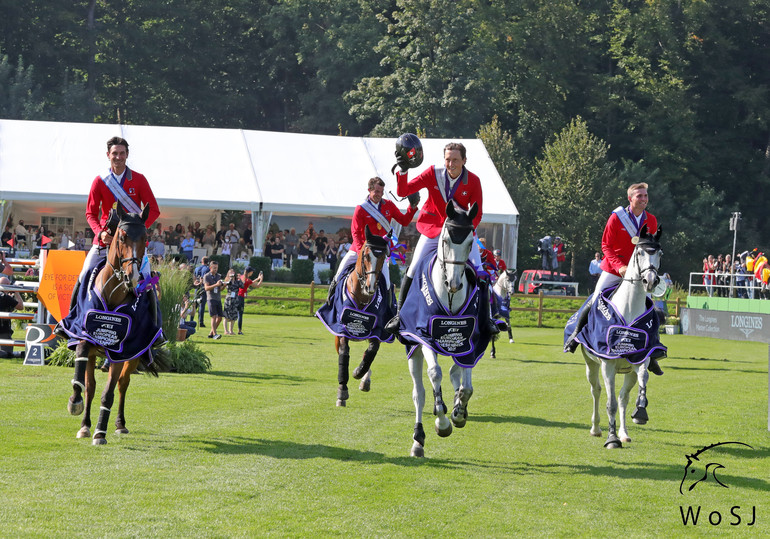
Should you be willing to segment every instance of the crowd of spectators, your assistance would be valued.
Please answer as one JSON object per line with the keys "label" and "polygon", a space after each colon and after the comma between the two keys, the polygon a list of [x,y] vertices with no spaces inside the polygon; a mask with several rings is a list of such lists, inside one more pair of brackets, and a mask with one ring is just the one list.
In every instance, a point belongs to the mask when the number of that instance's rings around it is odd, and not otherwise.
{"label": "crowd of spectators", "polygon": [[702,275],[702,282],[706,292],[711,297],[732,297],[752,299],[770,299],[770,266],[764,253],[755,248],[751,251],[742,251],[733,262],[730,254],[707,255],[703,260]]}
{"label": "crowd of spectators", "polygon": [[271,259],[273,268],[290,267],[294,260],[310,260],[320,263],[328,263],[333,271],[351,247],[349,230],[343,229],[339,230],[336,235],[327,235],[324,229],[316,230],[311,221],[305,231],[298,235],[295,228],[274,231],[267,235],[263,251],[263,255]]}

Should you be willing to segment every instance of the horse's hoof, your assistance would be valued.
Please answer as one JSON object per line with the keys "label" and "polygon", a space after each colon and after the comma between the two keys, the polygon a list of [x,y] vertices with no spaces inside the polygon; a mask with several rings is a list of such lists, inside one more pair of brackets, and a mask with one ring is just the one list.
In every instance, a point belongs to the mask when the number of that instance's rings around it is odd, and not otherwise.
{"label": "horse's hoof", "polygon": [[447,437],[451,435],[453,430],[452,422],[446,421],[446,418],[444,418],[447,424],[442,427],[442,422],[440,417],[435,420],[435,430],[438,436],[443,437]]}
{"label": "horse's hoof", "polygon": [[337,399],[340,400],[345,401],[349,399],[349,393],[348,389],[346,389],[338,388],[337,395]]}
{"label": "horse's hoof", "polygon": [[71,397],[70,399],[67,408],[70,414],[75,416],[79,415],[83,412],[84,408],[84,403],[82,397],[77,401],[73,402]]}
{"label": "horse's hoof", "polygon": [[509,339],[509,343],[513,344],[514,342],[514,340],[513,339]]}
{"label": "horse's hoof", "polygon": [[468,418],[468,413],[462,414],[462,415],[457,413],[457,407],[451,412],[453,413],[449,417],[456,428],[460,429],[463,428]]}
{"label": "horse's hoof", "polygon": [[643,425],[647,423],[649,419],[648,415],[645,408],[641,408],[637,407],[631,417],[634,423]]}
{"label": "horse's hoof", "polygon": [[424,453],[424,447],[416,442],[414,442],[412,447],[411,450],[410,455],[413,457],[419,457],[421,458],[425,456]]}
{"label": "horse's hoof", "polygon": [[364,392],[369,392],[370,390],[371,384],[371,380],[367,379],[361,382],[359,386],[359,389]]}
{"label": "horse's hoof", "polygon": [[496,358],[496,354],[495,353],[491,353],[490,356],[493,360],[494,359]]}
{"label": "horse's hoof", "polygon": [[620,439],[615,435],[611,435],[613,436],[608,437],[607,441],[605,442],[604,447],[608,449],[613,449],[622,448],[622,444]]}
{"label": "horse's hoof", "polygon": [[346,407],[346,401],[341,399],[338,399],[336,402],[336,406],[339,407]]}
{"label": "horse's hoof", "polygon": [[118,434],[128,434],[129,432],[129,430],[127,428],[123,427],[119,428],[116,428],[115,433]]}
{"label": "horse's hoof", "polygon": [[593,427],[590,431],[590,435],[595,437],[599,437],[603,434],[602,433],[601,429],[598,429],[594,430]]}
{"label": "horse's hoof", "polygon": [[353,377],[354,379],[359,380],[364,376],[365,376],[368,371],[368,369],[364,372],[360,365],[354,369],[353,373]]}
{"label": "horse's hoof", "polygon": [[76,438],[80,439],[83,438],[90,438],[91,436],[91,432],[89,428],[84,426],[78,432],[76,436]]}
{"label": "horse's hoof", "polygon": [[107,442],[106,438],[94,438],[92,444],[95,445],[103,445],[107,444]]}

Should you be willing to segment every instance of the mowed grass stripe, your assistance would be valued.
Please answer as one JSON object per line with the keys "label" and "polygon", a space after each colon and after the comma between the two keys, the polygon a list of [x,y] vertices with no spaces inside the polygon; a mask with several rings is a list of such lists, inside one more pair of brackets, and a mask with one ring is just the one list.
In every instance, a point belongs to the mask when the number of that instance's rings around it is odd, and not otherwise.
{"label": "mowed grass stripe", "polygon": [[[314,318],[246,315],[244,335],[213,342],[203,336],[193,336],[212,356],[213,372],[202,375],[162,374],[159,379],[133,376],[127,406],[128,436],[108,435],[108,446],[96,447],[74,437],[81,419],[66,414],[72,369],[22,366],[18,361],[0,360],[0,536],[275,536],[464,537],[616,535],[616,531],[639,537],[699,534],[708,527],[702,514],[698,527],[683,527],[678,506],[696,505],[723,512],[722,530],[753,535],[770,532],[770,448],[767,426],[767,346],[665,335],[671,358],[661,362],[666,374],[649,381],[650,424],[628,427],[633,441],[620,451],[603,450],[604,438],[589,437],[591,398],[581,356],[561,353],[561,330],[528,328],[514,330],[516,344],[498,343],[498,359],[484,358],[474,370],[474,389],[468,425],[442,440],[432,430],[431,398],[425,403],[426,459],[408,458],[414,419],[411,382],[402,345],[383,345],[374,364],[372,392],[363,394],[351,378],[348,408],[335,408],[337,362],[332,339]],[[700,485],[688,497],[678,493],[687,455],[706,445],[725,440],[743,441],[756,449],[719,452],[725,490],[714,483]],[[731,506],[758,507],[755,526],[729,527]],[[451,402],[450,363],[444,359],[444,397]],[[364,344],[352,345],[351,370],[360,360]],[[100,393],[106,376],[97,372]],[[603,395],[601,424],[607,425]]]}

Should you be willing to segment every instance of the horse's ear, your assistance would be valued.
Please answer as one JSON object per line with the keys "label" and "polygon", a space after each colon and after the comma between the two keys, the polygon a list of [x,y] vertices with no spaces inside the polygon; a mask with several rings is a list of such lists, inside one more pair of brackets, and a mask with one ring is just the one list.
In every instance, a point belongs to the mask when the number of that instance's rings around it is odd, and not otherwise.
{"label": "horse's ear", "polygon": [[639,234],[639,237],[643,237],[648,235],[648,228],[646,222],[642,227]]}
{"label": "horse's ear", "polygon": [[446,215],[451,219],[456,219],[457,215],[456,209],[453,200],[449,200],[447,203],[446,210]]}
{"label": "horse's ear", "polygon": [[474,202],[471,207],[468,214],[468,217],[472,220],[474,219],[478,212],[478,207],[477,203]]}
{"label": "horse's ear", "polygon": [[124,210],[121,204],[117,204],[116,207],[116,213],[118,217],[120,220],[124,220],[127,214]]}
{"label": "horse's ear", "polygon": [[142,221],[146,223],[147,220],[149,215],[150,209],[150,205],[146,204],[143,209],[141,215]]}
{"label": "horse's ear", "polygon": [[368,225],[365,225],[365,237],[367,242],[369,242],[371,240],[372,236],[372,234]]}
{"label": "horse's ear", "polygon": [[656,233],[654,236],[655,241],[658,242],[662,232],[662,227],[663,226],[659,225]]}

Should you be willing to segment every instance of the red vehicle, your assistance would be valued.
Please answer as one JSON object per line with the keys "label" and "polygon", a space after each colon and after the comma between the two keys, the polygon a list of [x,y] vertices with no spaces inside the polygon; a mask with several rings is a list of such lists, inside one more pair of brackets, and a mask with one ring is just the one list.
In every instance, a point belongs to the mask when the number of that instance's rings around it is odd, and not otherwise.
{"label": "red vehicle", "polygon": [[576,296],[578,293],[578,283],[572,281],[572,277],[567,274],[554,272],[553,274],[547,270],[530,269],[523,272],[519,280],[518,293],[537,294],[542,289],[544,294],[553,295],[563,295]]}

